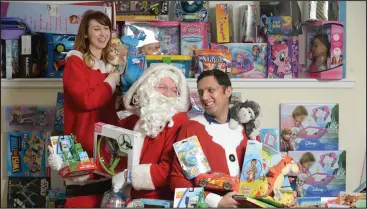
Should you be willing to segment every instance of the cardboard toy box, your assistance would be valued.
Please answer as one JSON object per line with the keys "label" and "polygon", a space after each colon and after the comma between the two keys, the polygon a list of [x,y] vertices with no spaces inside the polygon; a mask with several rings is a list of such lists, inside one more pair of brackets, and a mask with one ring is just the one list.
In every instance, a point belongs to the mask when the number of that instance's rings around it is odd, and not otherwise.
{"label": "cardboard toy box", "polygon": [[73,177],[78,176],[85,175],[92,172],[96,169],[96,166],[93,159],[88,157],[87,151],[86,153],[80,144],[76,142],[74,136],[70,135],[63,136],[53,136],[49,138],[49,145],[53,148],[53,152],[61,157],[63,161],[62,168],[58,171],[59,175],[63,178]]}
{"label": "cardboard toy box", "polygon": [[140,156],[141,150],[143,146],[144,140],[140,133],[104,123],[100,122],[95,123],[94,136],[94,158],[96,162],[97,168],[94,172],[97,174],[104,176],[109,177],[115,173],[123,171],[124,169],[129,168],[134,165],[138,165],[140,161]]}
{"label": "cardboard toy box", "polygon": [[51,185],[50,178],[46,177],[9,177],[8,181],[7,202],[7,208],[46,208],[48,190],[49,190]]}
{"label": "cardboard toy box", "polygon": [[228,43],[233,42],[233,36],[232,17],[233,13],[232,10],[232,6],[227,4],[216,4],[216,8],[215,12],[216,18],[216,42],[219,43]]}
{"label": "cardboard toy box", "polygon": [[57,4],[35,3],[11,2],[1,2],[1,17],[16,17],[24,19],[28,24],[33,32],[49,33],[60,34],[71,34],[76,35],[78,30],[82,15],[88,10],[102,11],[108,15],[112,20],[111,13],[111,7],[97,6],[90,6],[82,5],[84,6],[65,4]]}
{"label": "cardboard toy box", "polygon": [[7,176],[18,177],[30,176],[31,177],[43,177],[47,176],[46,169],[46,140],[48,137],[48,132],[7,132]]}

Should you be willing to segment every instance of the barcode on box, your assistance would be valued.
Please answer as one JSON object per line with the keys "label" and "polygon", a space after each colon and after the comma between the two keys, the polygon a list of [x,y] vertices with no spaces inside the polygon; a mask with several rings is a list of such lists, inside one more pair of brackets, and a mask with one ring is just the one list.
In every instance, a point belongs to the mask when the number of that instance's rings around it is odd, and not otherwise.
{"label": "barcode on box", "polygon": [[31,35],[25,35],[21,36],[21,55],[30,55],[31,53]]}
{"label": "barcode on box", "polygon": [[48,15],[49,16],[60,16],[60,14],[59,5],[47,5]]}

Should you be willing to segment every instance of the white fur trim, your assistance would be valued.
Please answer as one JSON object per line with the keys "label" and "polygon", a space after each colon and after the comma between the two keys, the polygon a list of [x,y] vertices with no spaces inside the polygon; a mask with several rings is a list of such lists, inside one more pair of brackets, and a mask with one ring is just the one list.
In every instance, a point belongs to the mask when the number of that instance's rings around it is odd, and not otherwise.
{"label": "white fur trim", "polygon": [[[101,70],[99,71],[103,74],[107,73],[106,71],[105,64],[103,60],[95,60],[95,64],[94,67],[91,68],[94,70]],[[83,56],[83,54],[79,51],[76,50],[72,50],[68,52],[65,58],[65,60],[71,56],[76,56],[80,58],[84,61]]]}
{"label": "white fur trim", "polygon": [[[201,115],[191,118],[191,120],[194,120],[204,125],[206,130],[209,135],[213,137],[213,141],[219,145],[223,148],[225,152],[225,156],[221,156],[226,158],[228,169],[231,176],[239,176],[240,172],[240,168],[237,157],[237,148],[243,139],[243,126],[238,126],[233,130],[230,128],[228,123],[221,124],[211,123],[210,125],[203,115]],[[235,160],[233,163],[229,158],[230,154],[235,156]]]}
{"label": "white fur trim", "polygon": [[222,198],[223,197],[219,195],[214,193],[210,193],[206,196],[205,201],[208,204],[210,208],[217,208],[219,203]]}
{"label": "white fur trim", "polygon": [[151,164],[140,164],[142,165],[133,166],[131,170],[131,177],[132,185],[135,190],[155,190],[155,188],[152,181],[152,177],[150,173],[150,170]]}
{"label": "white fur trim", "polygon": [[75,177],[65,178],[65,184],[68,185],[82,185],[87,184],[87,181],[89,178],[90,177],[88,173],[87,175],[84,175]]}
{"label": "white fur trim", "polygon": [[185,77],[181,70],[171,65],[161,63],[152,66],[145,70],[138,80],[134,82],[134,83],[129,89],[124,96],[123,99],[125,109],[137,115],[139,115],[138,107],[134,106],[131,105],[131,102],[138,89],[143,82],[153,73],[162,70],[170,70],[174,72],[180,78],[179,87],[180,97],[181,101],[183,104],[183,108],[179,110],[176,111],[179,112],[186,112],[188,109],[190,104],[189,103],[189,90],[186,78]]}

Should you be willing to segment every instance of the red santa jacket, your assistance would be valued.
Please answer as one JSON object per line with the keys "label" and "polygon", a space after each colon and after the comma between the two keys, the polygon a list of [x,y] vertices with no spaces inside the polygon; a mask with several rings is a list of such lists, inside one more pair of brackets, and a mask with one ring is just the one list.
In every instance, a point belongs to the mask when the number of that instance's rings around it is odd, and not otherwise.
{"label": "red santa jacket", "polygon": [[[204,153],[209,163],[212,172],[220,172],[232,176],[239,176],[242,166],[247,144],[248,138],[245,133],[245,129],[241,126],[234,130],[229,129],[228,123],[221,124],[213,123],[209,123],[203,115],[201,115],[190,119],[187,123],[183,124],[178,134],[177,141],[196,135],[200,143]],[[172,166],[171,181],[171,190],[175,191],[175,188],[186,188],[195,187],[194,182],[186,179],[182,171],[181,166],[176,155]],[[211,207],[217,207],[218,204],[221,198],[218,194],[207,191],[205,200],[209,205]]]}
{"label": "red santa jacket", "polygon": [[[170,128],[166,127],[156,138],[145,137],[140,159],[140,164],[132,167],[131,173],[132,187],[130,195],[131,199],[147,198],[154,199],[173,200],[173,193],[169,187],[169,180],[174,153],[173,148],[173,144],[177,134],[179,127],[189,119],[186,113],[180,112],[173,117],[174,126]],[[133,130],[139,118],[135,115],[131,115],[126,118],[118,122],[118,126],[131,130]]]}
{"label": "red santa jacket", "polygon": [[109,124],[116,125],[118,118],[116,113],[115,102],[113,99],[113,90],[108,82],[104,82],[108,74],[103,74],[100,70],[89,68],[82,59],[80,52],[75,51],[75,54],[67,58],[66,61],[63,78],[64,98],[64,132],[66,135],[72,133],[77,137],[77,141],[82,144],[84,150],[88,153],[89,157],[93,157],[94,139],[94,124],[98,122],[103,122]]}

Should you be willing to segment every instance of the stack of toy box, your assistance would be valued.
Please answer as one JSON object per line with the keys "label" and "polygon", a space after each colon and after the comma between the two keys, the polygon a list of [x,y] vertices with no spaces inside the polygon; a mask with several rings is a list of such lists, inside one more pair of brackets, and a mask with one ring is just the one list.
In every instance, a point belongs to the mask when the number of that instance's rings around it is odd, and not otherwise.
{"label": "stack of toy box", "polygon": [[54,109],[50,107],[28,106],[9,106],[5,107],[5,130],[7,130],[7,153],[6,155],[7,161],[8,191],[8,207],[12,208],[23,207],[46,207],[46,202],[47,192],[50,187],[50,175],[46,167],[46,162],[47,156],[46,149],[47,139],[50,135],[48,131],[51,131],[53,127]]}

